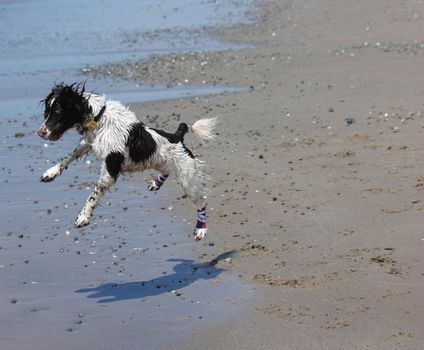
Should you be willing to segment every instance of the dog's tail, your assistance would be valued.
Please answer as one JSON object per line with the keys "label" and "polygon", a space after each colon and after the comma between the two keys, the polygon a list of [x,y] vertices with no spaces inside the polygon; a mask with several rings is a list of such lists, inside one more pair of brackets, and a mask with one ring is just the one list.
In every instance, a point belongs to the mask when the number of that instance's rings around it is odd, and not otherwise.
{"label": "dog's tail", "polygon": [[216,126],[217,122],[217,118],[213,118],[207,118],[201,119],[197,121],[192,125],[188,128],[194,133],[195,137],[202,141],[203,140],[213,140],[216,136],[213,132]]}

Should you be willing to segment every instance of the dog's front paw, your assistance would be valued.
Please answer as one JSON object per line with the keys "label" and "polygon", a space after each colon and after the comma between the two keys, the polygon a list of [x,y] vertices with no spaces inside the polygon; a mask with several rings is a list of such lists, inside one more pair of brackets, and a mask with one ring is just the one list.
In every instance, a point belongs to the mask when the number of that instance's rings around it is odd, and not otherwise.
{"label": "dog's front paw", "polygon": [[56,164],[56,165],[52,167],[45,171],[41,177],[41,181],[44,182],[49,182],[53,181],[56,177],[60,175],[62,171],[61,170],[61,164]]}
{"label": "dog's front paw", "polygon": [[207,228],[195,228],[194,231],[194,239],[195,241],[199,241],[205,238],[207,233]]}
{"label": "dog's front paw", "polygon": [[78,216],[76,220],[75,221],[74,225],[76,228],[80,228],[89,225],[90,221],[90,215],[86,214],[83,210]]}

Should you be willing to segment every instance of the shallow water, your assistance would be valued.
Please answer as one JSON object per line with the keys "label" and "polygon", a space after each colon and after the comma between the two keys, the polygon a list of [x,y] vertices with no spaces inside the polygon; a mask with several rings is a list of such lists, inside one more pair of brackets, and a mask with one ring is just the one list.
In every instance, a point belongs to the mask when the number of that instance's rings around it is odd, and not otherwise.
{"label": "shallow water", "polygon": [[[202,34],[199,28],[233,23],[242,20],[244,11],[248,8],[245,2],[206,1],[190,0],[169,0],[160,2],[128,0],[117,1],[109,0],[86,1],[82,0],[63,1],[43,0],[19,0],[14,1],[0,1],[0,75],[2,83],[0,87],[0,99],[19,98],[29,97],[41,99],[49,90],[54,82],[71,82],[85,80],[80,71],[85,66],[115,62],[125,59],[139,60],[155,53],[182,52],[223,49],[233,47],[228,44],[219,42]],[[106,93],[120,93],[122,89],[117,82],[101,81],[89,84],[92,89],[100,89]],[[136,84],[132,84],[132,90],[137,91]],[[192,94],[196,94],[197,88],[193,88]],[[128,90],[129,85],[125,84],[124,89]],[[167,98],[165,90],[163,94]]]}
{"label": "shallow water", "polygon": [[[74,229],[73,222],[92,188],[98,173],[98,163],[91,157],[78,161],[52,183],[39,183],[41,173],[74,148],[80,137],[71,131],[57,143],[42,141],[35,133],[42,119],[40,101],[48,92],[54,82],[83,80],[81,67],[112,62],[122,59],[139,59],[151,53],[205,49],[220,49],[229,46],[193,33],[193,26],[225,24],[242,19],[245,3],[210,1],[162,1],[160,5],[150,1],[81,1],[22,0],[18,1],[0,1],[0,199],[2,206],[0,214],[0,277],[2,281],[0,292],[0,349],[56,349],[133,347],[147,349],[165,347],[182,339],[201,324],[212,324],[235,315],[253,295],[249,286],[241,287],[238,279],[216,266],[203,265],[214,256],[199,257],[199,249],[215,238],[194,244],[191,234],[194,218],[183,218],[174,214],[173,207],[184,204],[179,187],[169,180],[159,193],[146,192],[146,179],[151,175],[123,176],[107,195],[95,212],[91,225],[83,229]],[[91,88],[127,103],[222,92],[220,87],[197,87],[183,86],[173,89],[149,88],[130,83],[97,80],[87,82]],[[230,252],[223,252],[219,259],[229,257]]]}

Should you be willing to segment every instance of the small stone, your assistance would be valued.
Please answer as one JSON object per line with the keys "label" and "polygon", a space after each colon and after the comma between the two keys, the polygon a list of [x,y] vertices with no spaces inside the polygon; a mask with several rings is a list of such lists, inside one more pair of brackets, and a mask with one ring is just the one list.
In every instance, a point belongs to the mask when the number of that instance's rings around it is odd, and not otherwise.
{"label": "small stone", "polygon": [[355,121],[355,119],[351,117],[345,117],[345,118],[344,120],[347,125],[350,125],[354,123]]}

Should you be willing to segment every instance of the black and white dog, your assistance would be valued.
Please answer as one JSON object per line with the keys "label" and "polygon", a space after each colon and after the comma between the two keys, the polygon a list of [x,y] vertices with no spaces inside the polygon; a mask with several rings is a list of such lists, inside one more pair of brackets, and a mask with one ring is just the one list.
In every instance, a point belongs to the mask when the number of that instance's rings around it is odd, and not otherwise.
{"label": "black and white dog", "polygon": [[106,100],[105,96],[85,91],[85,84],[66,85],[62,83],[54,86],[52,90],[43,101],[44,105],[44,121],[38,132],[39,136],[47,140],[58,141],[67,130],[74,128],[83,136],[81,143],[66,159],[45,171],[41,178],[42,182],[50,182],[58,176],[76,159],[92,151],[102,163],[98,182],[75,221],[75,227],[79,228],[89,224],[92,213],[102,196],[116,181],[120,173],[140,171],[147,169],[156,169],[160,174],[150,182],[148,189],[153,192],[159,190],[168,176],[174,174],[184,191],[197,207],[197,222],[194,232],[195,241],[203,239],[206,234],[206,197],[205,174],[202,170],[201,163],[184,144],[184,135],[190,130],[199,140],[210,140],[214,138],[213,132],[216,122],[215,118],[197,120],[192,126],[182,122],[174,134],[148,127],[138,120],[133,112],[118,101]]}

